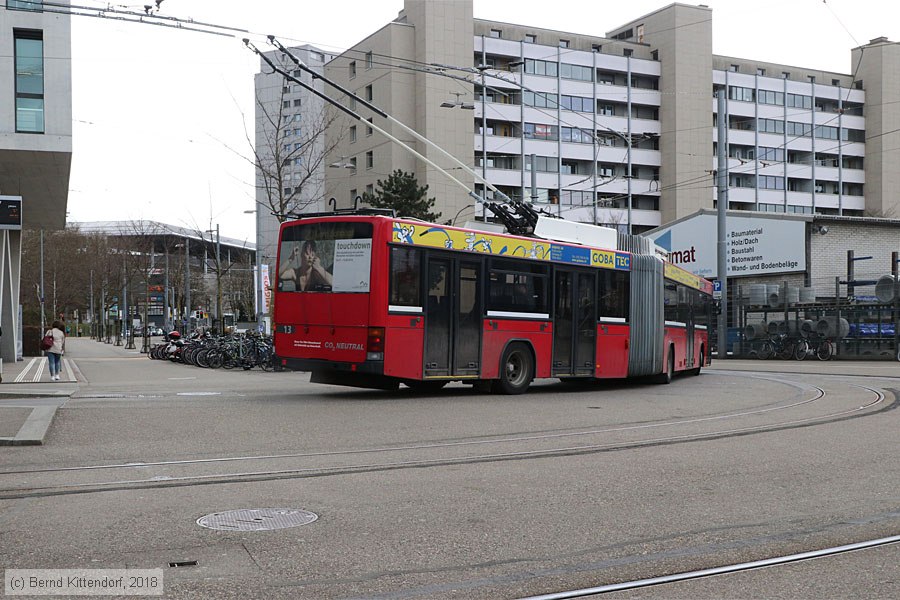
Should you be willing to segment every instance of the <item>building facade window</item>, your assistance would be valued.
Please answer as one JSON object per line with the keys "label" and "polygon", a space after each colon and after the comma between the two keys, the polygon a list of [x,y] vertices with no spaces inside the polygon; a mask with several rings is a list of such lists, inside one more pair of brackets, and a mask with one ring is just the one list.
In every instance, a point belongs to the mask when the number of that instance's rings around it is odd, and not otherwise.
{"label": "building facade window", "polygon": [[729,86],[728,93],[729,100],[733,100],[749,102],[753,102],[755,96],[754,89],[750,88],[734,86]]}
{"label": "building facade window", "polygon": [[497,39],[502,38],[502,31],[498,29],[491,29],[490,32],[489,36],[492,38],[496,38]]}
{"label": "building facade window", "polygon": [[788,93],[786,97],[786,103],[788,107],[797,108],[801,108],[811,110],[812,108],[812,100],[811,96],[792,94]]}
{"label": "building facade window", "polygon": [[561,63],[560,68],[560,76],[563,78],[584,81],[592,81],[593,68],[589,67],[565,63]]}
{"label": "building facade window", "polygon": [[758,91],[758,100],[760,104],[776,105],[783,106],[784,104],[784,96],[783,92],[778,92],[770,90],[761,90]]}
{"label": "building facade window", "polygon": [[365,100],[370,101],[374,100],[373,99],[373,85],[372,84],[368,85],[364,88],[364,96]]}
{"label": "building facade window", "polygon": [[530,74],[557,77],[558,73],[558,63],[554,62],[531,59],[525,59],[525,73]]}
{"label": "building facade window", "polygon": [[366,167],[366,169],[372,169],[374,166],[374,152],[372,151],[367,151],[365,155]]}
{"label": "building facade window", "polygon": [[366,135],[367,137],[372,135],[373,133],[373,128],[371,125],[373,122],[373,118],[371,117],[367,119],[367,123],[369,123],[366,128]]}
{"label": "building facade window", "polygon": [[554,125],[544,124],[525,123],[523,133],[526,139],[550,140],[555,141],[558,139],[558,126]]}
{"label": "building facade window", "polygon": [[564,109],[579,112],[593,113],[593,98],[563,95],[561,98],[561,107]]}
{"label": "building facade window", "polygon": [[43,46],[42,32],[30,30],[14,30],[15,76],[15,92],[16,132],[23,133],[44,133],[44,79]]}
{"label": "building facade window", "polygon": [[365,190],[365,194],[370,197],[374,195],[374,185],[372,184],[367,184]]}
{"label": "building facade window", "polygon": [[365,68],[368,70],[372,68],[373,66],[373,53],[370,51],[365,54]]}
{"label": "building facade window", "polygon": [[[534,156],[534,162],[536,171],[541,172],[548,172],[555,173],[559,171],[559,160],[557,157],[545,156]],[[525,159],[525,170],[530,171],[532,166],[532,158],[529,154]]]}
{"label": "building facade window", "polygon": [[537,36],[534,34],[525,34],[524,38],[524,42],[527,43],[536,43],[537,41]]}
{"label": "building facade window", "polygon": [[525,105],[540,108],[557,108],[558,104],[558,98],[557,94],[547,93],[539,93],[527,91],[523,93],[523,100]]}
{"label": "building facade window", "polygon": [[350,137],[350,142],[353,143],[357,141],[357,128],[355,125],[350,127],[349,131]]}
{"label": "building facade window", "polygon": [[561,39],[559,41],[559,47],[562,48],[569,48],[570,44],[569,40]]}
{"label": "building facade window", "polygon": [[300,99],[294,99],[293,102],[293,106],[296,107],[301,107],[302,105],[302,100]]}
{"label": "building facade window", "polygon": [[356,66],[356,61],[351,61],[349,64],[349,78],[351,79],[355,78],[357,73]]}
{"label": "building facade window", "polygon": [[761,189],[784,190],[784,178],[782,177],[762,175],[757,178],[760,190]]}

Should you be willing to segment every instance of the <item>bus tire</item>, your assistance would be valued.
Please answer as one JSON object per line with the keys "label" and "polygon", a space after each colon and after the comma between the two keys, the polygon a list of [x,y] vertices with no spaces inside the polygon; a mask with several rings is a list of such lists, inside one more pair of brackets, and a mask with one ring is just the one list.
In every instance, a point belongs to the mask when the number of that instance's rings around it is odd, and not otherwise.
{"label": "bus tire", "polygon": [[674,349],[670,346],[667,352],[667,355],[665,371],[657,376],[657,383],[664,384],[670,384],[674,375]]}
{"label": "bus tire", "polygon": [[691,374],[695,376],[700,375],[701,369],[704,364],[705,358],[705,348],[701,345],[699,355],[699,361],[698,366],[691,370]]}
{"label": "bus tire", "polygon": [[500,365],[500,378],[495,383],[494,392],[510,395],[521,394],[525,392],[533,379],[535,370],[533,357],[530,348],[524,343],[512,343],[505,349]]}

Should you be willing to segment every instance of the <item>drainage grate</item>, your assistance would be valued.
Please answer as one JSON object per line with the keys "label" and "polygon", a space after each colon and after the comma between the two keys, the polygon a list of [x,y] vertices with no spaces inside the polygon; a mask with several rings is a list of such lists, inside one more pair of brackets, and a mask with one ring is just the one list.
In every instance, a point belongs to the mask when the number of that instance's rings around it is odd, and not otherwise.
{"label": "drainage grate", "polygon": [[298,509],[281,509],[263,508],[261,509],[243,509],[210,514],[200,518],[196,521],[200,526],[214,530],[237,531],[268,531],[305,525],[314,522],[318,517],[315,513]]}

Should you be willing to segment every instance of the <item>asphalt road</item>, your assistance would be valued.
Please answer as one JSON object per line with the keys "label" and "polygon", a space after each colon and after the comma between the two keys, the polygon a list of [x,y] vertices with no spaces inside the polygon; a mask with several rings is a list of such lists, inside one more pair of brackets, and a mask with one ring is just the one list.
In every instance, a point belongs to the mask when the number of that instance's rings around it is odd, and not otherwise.
{"label": "asphalt road", "polygon": [[[0,447],[0,568],[163,568],[166,598],[516,598],[708,568],[820,549],[900,534],[900,480],[896,366],[831,363],[803,367],[816,373],[765,372],[791,363],[720,363],[698,377],[681,377],[668,386],[620,381],[590,388],[540,381],[524,397],[491,396],[457,384],[431,395],[363,391],[311,384],[305,374],[205,370],[157,361],[91,340],[69,340],[69,355],[86,381],[59,410],[42,447]],[[900,547],[896,544],[807,562],[616,593],[614,597],[667,598],[887,598],[900,596]],[[312,524],[271,531],[243,532],[205,529],[196,520],[221,511],[256,508],[303,509],[319,516]]]}

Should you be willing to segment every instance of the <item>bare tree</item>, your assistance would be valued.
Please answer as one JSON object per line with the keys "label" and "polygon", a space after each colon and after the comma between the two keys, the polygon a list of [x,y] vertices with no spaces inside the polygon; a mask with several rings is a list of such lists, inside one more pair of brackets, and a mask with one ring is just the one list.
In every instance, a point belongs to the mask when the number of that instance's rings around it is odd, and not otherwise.
{"label": "bare tree", "polygon": [[281,223],[289,213],[303,212],[308,206],[324,197],[325,163],[327,156],[333,152],[342,139],[342,135],[326,136],[326,131],[338,127],[341,121],[333,108],[325,107],[320,110],[306,110],[302,113],[290,113],[285,109],[292,106],[284,91],[283,86],[280,102],[266,102],[258,93],[255,99],[257,110],[256,124],[259,143],[255,143],[246,132],[247,141],[253,150],[253,163],[256,170],[257,186],[263,193],[262,205],[256,208],[274,214]]}

